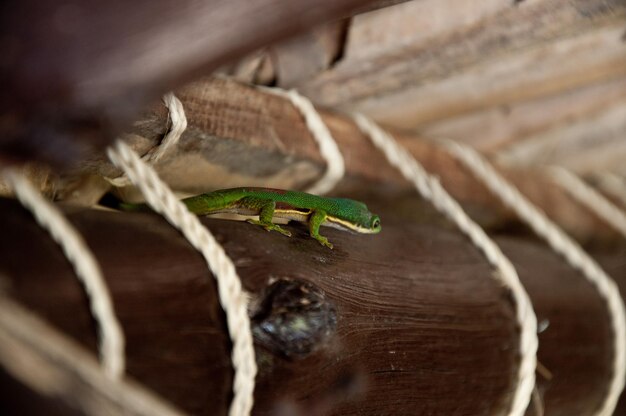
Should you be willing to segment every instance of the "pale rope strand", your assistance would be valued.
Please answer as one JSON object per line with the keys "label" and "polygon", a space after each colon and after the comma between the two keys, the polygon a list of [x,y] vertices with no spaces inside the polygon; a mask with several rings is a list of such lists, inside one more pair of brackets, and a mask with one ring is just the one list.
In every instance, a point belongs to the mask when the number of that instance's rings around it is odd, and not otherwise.
{"label": "pale rope strand", "polygon": [[471,147],[452,141],[446,140],[443,145],[496,195],[539,235],[548,242],[552,249],[563,256],[571,266],[580,271],[596,288],[601,296],[606,300],[611,319],[611,323],[614,335],[614,356],[612,366],[612,379],[609,386],[607,397],[596,415],[603,416],[608,416],[612,414],[622,391],[624,387],[626,368],[626,320],[623,300],[615,283],[583,249],[557,226],[541,211],[530,202],[511,184],[507,181],[481,156]]}
{"label": "pale rope strand", "polygon": [[124,350],[125,342],[123,332],[115,314],[110,294],[95,258],[83,239],[75,229],[53,205],[44,199],[22,174],[9,170],[4,175],[7,184],[11,187],[19,201],[33,214],[40,226],[48,231],[52,237],[61,247],[68,260],[72,265],[88,296],[91,311],[99,330],[99,353],[105,374],[113,379],[118,379],[123,375],[125,367],[125,359]]}
{"label": "pale rope strand", "polygon": [[324,194],[332,190],[343,177],[345,172],[345,165],[343,157],[335,141],[320,115],[309,100],[294,90],[283,90],[275,88],[259,87],[259,89],[288,99],[304,118],[307,127],[318,144],[321,156],[325,159],[327,166],[325,173],[318,181],[305,191],[314,194]]}
{"label": "pale rope strand", "polygon": [[[143,160],[153,164],[157,162],[172,148],[178,143],[183,133],[186,129],[188,123],[184,109],[181,102],[172,92],[163,95],[162,99],[165,105],[169,110],[169,117],[171,121],[171,127],[159,145],[143,156]],[[131,182],[125,174],[116,178],[106,178],[113,186],[120,187],[131,185]]]}
{"label": "pale rope strand", "polygon": [[555,166],[549,169],[549,174],[553,180],[580,203],[589,209],[620,233],[626,239],[626,214],[614,205],[601,194],[588,185],[577,176],[564,168]]}
{"label": "pale rope strand", "polygon": [[601,172],[603,173],[595,174],[595,178],[598,182],[598,186],[605,192],[609,194],[613,197],[618,200],[620,204],[624,207],[626,207],[626,178],[621,177],[615,173],[607,172]]}
{"label": "pale rope strand", "polygon": [[228,329],[233,344],[232,359],[235,372],[233,385],[234,397],[229,412],[231,416],[248,415],[252,409],[255,378],[257,370],[249,317],[247,313],[247,300],[233,263],[211,233],[200,222],[197,217],[189,212],[183,203],[178,200],[166,184],[161,181],[153,169],[139,158],[137,154],[121,140],[106,151],[112,162],[124,171],[131,181],[143,194],[148,204],[157,212],[161,214],[174,226],[179,229],[192,246],[202,253],[217,281],[219,300],[226,314]]}
{"label": "pale rope strand", "polygon": [[181,102],[174,94],[170,92],[164,95],[162,99],[165,105],[169,110],[169,117],[171,121],[171,127],[159,145],[146,155],[147,156],[146,161],[153,163],[157,162],[172,148],[178,143],[183,133],[186,129],[188,124],[185,112]]}
{"label": "pale rope strand", "polygon": [[430,201],[438,210],[452,220],[457,226],[483,253],[489,262],[498,272],[495,276],[511,291],[516,303],[516,319],[521,328],[520,341],[520,352],[521,356],[516,386],[509,415],[524,415],[529,404],[535,383],[536,354],[538,341],[536,329],[537,325],[536,318],[529,298],[523,287],[511,262],[507,259],[499,248],[475,222],[469,218],[460,206],[445,190],[436,178],[428,174],[420,164],[386,132],[379,127],[374,122],[359,114],[354,116],[357,125],[385,155],[391,164],[397,168],[408,181],[412,182],[421,195]]}

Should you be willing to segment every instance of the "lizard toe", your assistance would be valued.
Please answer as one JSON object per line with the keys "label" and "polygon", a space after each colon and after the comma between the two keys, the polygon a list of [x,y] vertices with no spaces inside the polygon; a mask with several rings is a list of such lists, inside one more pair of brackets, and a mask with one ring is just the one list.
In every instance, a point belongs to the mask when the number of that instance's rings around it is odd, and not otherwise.
{"label": "lizard toe", "polygon": [[333,244],[329,242],[327,238],[320,236],[315,239],[322,245],[329,248],[329,249],[333,249]]}

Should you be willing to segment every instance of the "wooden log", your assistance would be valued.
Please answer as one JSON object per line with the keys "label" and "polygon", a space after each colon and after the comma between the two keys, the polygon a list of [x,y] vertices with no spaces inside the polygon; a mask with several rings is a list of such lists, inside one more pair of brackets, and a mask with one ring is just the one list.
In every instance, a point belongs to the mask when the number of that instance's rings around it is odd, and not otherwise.
{"label": "wooden log", "polygon": [[144,105],[175,86],[212,70],[263,45],[309,28],[316,24],[348,15],[352,9],[368,4],[368,0],[323,0],[312,3],[306,1],[264,0],[252,3],[240,0],[228,1],[178,1],[175,5],[168,1],[64,1],[13,0],[5,2],[0,17],[0,43],[3,47],[0,75],[4,91],[0,103],[0,111],[3,115],[0,138],[0,155],[6,161],[37,159],[66,165],[83,157],[86,149],[99,148],[113,140],[119,129],[127,124]]}
{"label": "wooden log", "polygon": [[[160,175],[176,190],[192,194],[220,188],[256,185],[299,190],[319,177],[325,167],[317,146],[298,111],[285,99],[227,79],[209,78],[190,85],[176,93],[183,103],[189,124],[176,149],[155,166]],[[483,226],[498,227],[516,222],[516,217],[504,207],[458,163],[443,149],[420,136],[390,128],[391,133],[431,172],[439,177],[446,188]],[[503,169],[503,173],[537,205],[580,241],[610,243],[621,239],[617,233],[574,201],[569,195],[541,174],[527,171]],[[318,109],[345,157],[348,179],[342,183],[344,190],[382,185],[397,188],[410,188],[408,184],[361,132],[349,118],[338,113]],[[136,123],[127,140],[141,154],[158,145],[167,125],[167,110],[161,105],[157,105]],[[99,155],[90,159],[78,169],[78,173],[114,177],[121,173]],[[61,183],[54,194],[64,200],[76,192],[87,192],[87,187],[65,186]],[[80,183],[69,178],[70,183]]]}
{"label": "wooden log", "polygon": [[[332,252],[308,237],[303,227],[289,226],[294,235],[291,239],[243,223],[203,219],[233,259],[243,283],[253,298],[251,313],[260,372],[257,381],[255,414],[340,414],[423,413],[504,414],[508,408],[518,361],[518,332],[509,295],[494,279],[482,256],[461,235],[431,222],[428,214],[419,221],[407,221],[407,214],[378,199],[367,203],[382,215],[384,231],[376,236],[359,236],[332,230],[325,231],[336,247]],[[232,375],[224,318],[216,298],[215,285],[201,257],[160,216],[70,209],[67,217],[79,229],[101,263],[127,338],[128,374],[179,408],[192,413],[226,414]],[[517,267],[542,321],[550,323],[541,334],[540,361],[553,377],[540,383],[546,414],[584,414],[600,405],[610,373],[611,337],[604,304],[590,285],[553,255],[532,243],[506,238],[500,242]],[[84,295],[60,249],[15,201],[0,200],[0,273],[6,277],[5,292],[95,353],[95,332]],[[290,323],[304,320],[313,331],[292,333]],[[410,211],[429,212],[416,200]],[[279,322],[283,331],[266,330]],[[314,308],[302,307],[303,300],[312,301]]]}
{"label": "wooden log", "polygon": [[[455,233],[438,234],[431,226],[413,226],[410,241],[389,223],[384,234],[368,238],[328,230],[327,234],[337,247],[332,252],[306,236],[303,228],[291,227],[296,236],[292,240],[242,223],[206,220],[235,262],[246,289],[257,299],[267,288],[271,279],[292,279],[309,282],[322,291],[337,311],[336,326],[330,339],[313,354],[291,361],[260,347],[256,410],[262,414],[294,400],[323,399],[332,385],[346,374],[365,372],[367,388],[357,402],[339,404],[348,414],[358,409],[378,415],[382,410],[404,412],[417,405],[445,409],[459,407],[459,399],[439,403],[444,395],[458,396],[462,392],[493,396],[487,401],[468,402],[462,406],[469,413],[482,413],[488,408],[505,410],[516,365],[516,330],[506,292],[490,278],[490,271],[479,254]],[[100,259],[114,298],[117,312],[128,338],[128,373],[187,411],[200,414],[210,408],[221,415],[228,404],[231,374],[228,340],[213,283],[202,260],[175,231],[156,215],[127,215],[88,211],[69,215]],[[93,350],[96,336],[81,291],[59,250],[20,208],[5,201],[7,245],[1,246],[3,274],[12,277],[8,292]],[[32,270],[24,266],[25,242],[38,257]],[[407,255],[396,257],[393,266],[389,257],[401,244],[405,246]],[[409,399],[398,388],[401,384],[421,393]],[[456,264],[439,265],[449,253],[455,253]],[[488,351],[491,353],[476,357],[476,351]]]}

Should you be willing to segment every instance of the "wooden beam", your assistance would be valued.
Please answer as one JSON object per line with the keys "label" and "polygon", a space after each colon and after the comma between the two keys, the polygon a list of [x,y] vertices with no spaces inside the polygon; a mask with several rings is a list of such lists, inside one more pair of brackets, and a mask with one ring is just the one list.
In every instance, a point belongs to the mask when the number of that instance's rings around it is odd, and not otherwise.
{"label": "wooden beam", "polygon": [[[420,202],[413,201],[408,212],[422,212],[421,220],[407,222],[400,207],[389,207],[382,199],[365,200],[383,219],[383,232],[375,236],[357,236],[331,229],[324,232],[335,244],[335,250],[326,249],[307,236],[304,227],[288,226],[295,236],[290,238],[239,222],[203,219],[233,259],[244,286],[253,298],[251,311],[259,368],[254,411],[262,414],[280,409],[296,409],[289,414],[333,413],[371,415],[385,413],[504,413],[509,406],[518,362],[518,330],[511,301],[478,251],[456,231],[432,222],[433,213]],[[225,414],[229,399],[232,373],[227,334],[214,283],[202,259],[164,219],[154,214],[131,214],[73,209],[66,213],[100,261],[127,339],[128,374],[186,412]],[[519,271],[545,329],[540,334],[539,360],[553,377],[539,380],[546,413],[584,414],[599,406],[610,371],[611,336],[605,304],[588,283],[556,256],[533,243],[507,238],[498,240]],[[82,291],[60,249],[15,201],[0,200],[0,272],[9,279],[3,282],[7,295],[28,307],[95,354],[96,333]],[[301,333],[296,344],[289,328],[290,319],[303,319],[318,330]],[[315,294],[314,308],[303,308],[299,299]],[[270,329],[277,326],[285,330],[282,338]]]}
{"label": "wooden beam", "polygon": [[3,121],[0,127],[0,156],[6,161],[37,159],[66,165],[84,157],[86,149],[101,147],[110,142],[118,131],[132,120],[144,105],[170,89],[216,68],[261,46],[305,30],[317,24],[349,15],[352,10],[367,4],[369,0],[322,0],[312,3],[305,0],[207,1],[184,0],[178,2],[143,0],[130,3],[118,0],[104,2],[68,0],[12,0],[5,2],[0,19],[0,43],[3,47],[0,75],[4,89],[0,105]]}
{"label": "wooden beam", "polygon": [[[623,18],[626,14],[625,4],[618,0],[545,0],[529,2],[487,2],[466,15],[447,11],[450,3],[433,1],[405,3],[375,12],[373,17],[354,20],[343,61],[316,77],[300,84],[298,88],[320,105],[341,109],[365,112],[379,121],[403,128],[414,128],[426,123],[494,106],[513,103],[625,75],[626,62],[624,57]],[[378,28],[375,36],[366,28],[376,23],[393,27],[388,30]],[[432,14],[442,16],[440,26],[431,27]],[[456,1],[461,11],[466,2]],[[434,11],[425,13],[427,2]],[[399,20],[388,16],[405,15]]]}
{"label": "wooden beam", "polygon": [[[324,168],[318,149],[299,113],[284,99],[254,88],[221,78],[209,78],[190,85],[177,93],[186,111],[189,126],[176,150],[156,166],[160,174],[174,189],[191,194],[227,187],[256,185],[290,189],[301,189],[319,176]],[[452,195],[459,200],[481,224],[490,227],[499,227],[515,221],[513,214],[505,208],[446,152],[434,143],[414,134],[392,129],[391,133],[431,172],[437,175]],[[344,190],[390,186],[410,189],[409,185],[373,146],[347,116],[320,109],[324,121],[329,127],[345,158],[348,177],[342,184]],[[581,241],[620,241],[616,233],[540,173],[526,171],[504,169],[503,173],[535,203],[565,229]],[[167,126],[167,112],[160,103],[136,123],[127,139],[141,155],[158,144]],[[120,174],[100,155],[81,166],[79,172],[115,177]],[[76,191],[75,186],[57,191],[57,196],[61,198]]]}
{"label": "wooden beam", "polygon": [[[502,152],[507,152],[511,147],[550,132],[560,132],[562,147],[570,147],[570,142],[574,140],[571,131],[566,128],[573,123],[595,120],[598,136],[605,136],[612,133],[611,126],[598,123],[597,117],[620,105],[626,98],[626,78],[621,78],[566,91],[560,91],[552,95],[530,100],[482,109],[455,117],[450,117],[440,121],[419,126],[419,133],[429,137],[445,137],[467,143],[480,150],[493,155]],[[586,154],[593,153],[593,149],[599,145],[591,140],[585,150]],[[512,163],[521,162],[532,164],[533,160],[513,160]]]}
{"label": "wooden beam", "polygon": [[523,141],[509,145],[498,152],[498,160],[509,166],[516,166],[537,167],[555,165],[559,165],[583,174],[609,170],[617,174],[626,175],[626,141],[623,137],[626,133],[626,104],[618,103],[581,119],[570,122],[556,129],[544,131],[527,136]]}

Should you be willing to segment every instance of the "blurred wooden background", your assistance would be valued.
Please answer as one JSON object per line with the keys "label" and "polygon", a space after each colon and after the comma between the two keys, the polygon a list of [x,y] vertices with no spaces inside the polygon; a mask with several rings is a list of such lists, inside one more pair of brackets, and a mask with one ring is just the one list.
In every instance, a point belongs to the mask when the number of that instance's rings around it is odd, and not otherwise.
{"label": "blurred wooden background", "polygon": [[537,167],[556,163],[583,174],[611,171],[622,175],[626,174],[626,19],[626,3],[619,0],[570,1],[522,1],[492,0],[477,2],[466,0],[422,0],[405,2],[355,16],[351,19],[330,25],[257,53],[229,71],[243,79],[264,82],[274,81],[281,87],[296,88],[321,106],[341,110],[363,112],[385,125],[416,132],[427,138],[447,137],[466,142],[509,165]]}

